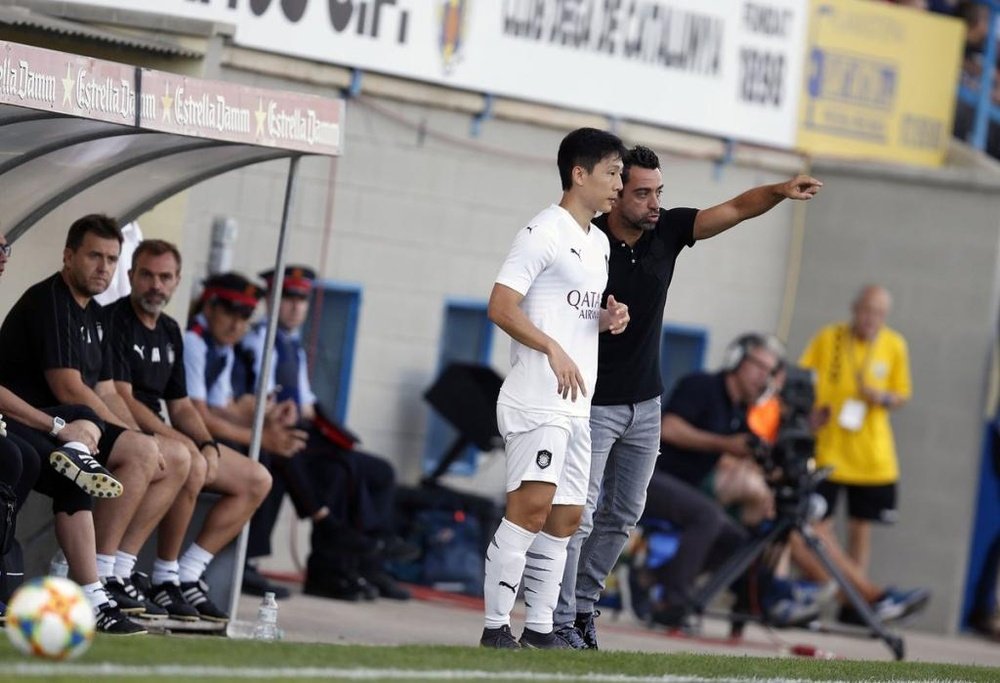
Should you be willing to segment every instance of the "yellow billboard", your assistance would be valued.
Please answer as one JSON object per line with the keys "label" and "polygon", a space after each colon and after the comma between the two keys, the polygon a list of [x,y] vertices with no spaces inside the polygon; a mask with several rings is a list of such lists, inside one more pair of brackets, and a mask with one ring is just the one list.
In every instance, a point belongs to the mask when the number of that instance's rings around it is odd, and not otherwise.
{"label": "yellow billboard", "polygon": [[804,87],[802,92],[797,146],[810,154],[870,159],[933,166],[942,164],[951,134],[965,27],[958,19],[866,0],[811,0]]}

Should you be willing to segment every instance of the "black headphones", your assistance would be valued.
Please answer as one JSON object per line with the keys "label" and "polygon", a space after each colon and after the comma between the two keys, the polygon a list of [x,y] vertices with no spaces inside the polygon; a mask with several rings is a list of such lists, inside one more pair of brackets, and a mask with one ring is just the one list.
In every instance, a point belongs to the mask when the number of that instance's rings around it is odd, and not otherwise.
{"label": "black headphones", "polygon": [[733,372],[737,370],[746,358],[748,353],[751,349],[763,347],[776,354],[779,362],[778,369],[783,365],[785,352],[783,345],[777,338],[771,335],[764,335],[756,333],[745,333],[733,340],[726,349],[724,353],[722,369],[726,372]]}

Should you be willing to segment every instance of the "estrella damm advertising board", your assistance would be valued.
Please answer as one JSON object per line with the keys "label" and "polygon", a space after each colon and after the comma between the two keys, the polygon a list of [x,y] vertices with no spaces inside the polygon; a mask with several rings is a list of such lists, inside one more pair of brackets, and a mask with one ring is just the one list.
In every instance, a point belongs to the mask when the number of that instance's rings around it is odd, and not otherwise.
{"label": "estrella damm advertising board", "polygon": [[807,153],[934,166],[942,164],[951,135],[954,106],[965,27],[960,21],[926,12],[860,0],[811,0],[807,37],[804,84],[801,100],[797,146]]}

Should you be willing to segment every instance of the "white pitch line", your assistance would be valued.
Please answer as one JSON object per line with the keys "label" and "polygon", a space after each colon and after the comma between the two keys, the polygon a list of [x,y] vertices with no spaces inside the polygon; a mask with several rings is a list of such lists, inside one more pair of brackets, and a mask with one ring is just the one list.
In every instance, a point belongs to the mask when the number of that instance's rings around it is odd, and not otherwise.
{"label": "white pitch line", "polygon": [[[239,667],[164,665],[140,666],[109,664],[36,663],[35,662],[0,665],[0,675],[11,675],[28,677],[77,676],[90,678],[103,676],[168,677],[282,679],[419,680],[526,680],[543,682],[582,681],[589,683],[750,683],[848,683],[840,680],[827,680],[750,677],[730,678],[714,678],[670,675],[656,676],[630,676],[622,674],[569,674],[529,671],[426,670],[408,669],[375,669],[316,667]],[[938,679],[922,679],[909,683],[943,683]]]}

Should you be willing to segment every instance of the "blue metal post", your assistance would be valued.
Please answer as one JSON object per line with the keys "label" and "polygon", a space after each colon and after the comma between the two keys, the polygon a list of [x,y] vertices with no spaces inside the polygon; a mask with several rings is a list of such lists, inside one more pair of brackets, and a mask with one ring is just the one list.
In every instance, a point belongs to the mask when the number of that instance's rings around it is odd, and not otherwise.
{"label": "blue metal post", "polygon": [[982,72],[980,78],[978,97],[975,114],[975,120],[971,137],[971,144],[980,150],[985,150],[987,142],[992,106],[992,91],[993,81],[996,69],[997,48],[996,44],[997,28],[996,23],[998,6],[995,0],[988,0],[984,3],[989,9],[989,15],[988,32],[982,62]]}

